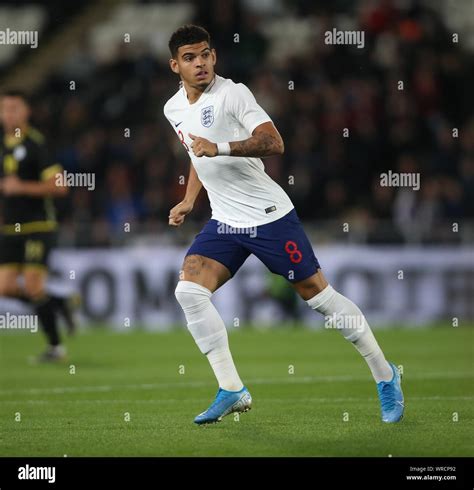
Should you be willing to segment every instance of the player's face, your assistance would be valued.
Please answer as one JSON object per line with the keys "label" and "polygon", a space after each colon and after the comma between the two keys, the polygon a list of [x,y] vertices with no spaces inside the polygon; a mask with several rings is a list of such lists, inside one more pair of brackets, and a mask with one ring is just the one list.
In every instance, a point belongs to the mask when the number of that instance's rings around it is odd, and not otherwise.
{"label": "player's face", "polygon": [[7,131],[22,127],[27,123],[29,116],[29,107],[21,97],[4,96],[1,100],[0,107],[0,119],[2,124]]}
{"label": "player's face", "polygon": [[214,76],[214,66],[216,62],[216,54],[215,50],[210,48],[208,42],[204,41],[199,43],[182,46],[178,49],[176,59],[171,59],[170,64],[171,68],[175,73],[179,74],[184,83],[190,86],[205,89],[210,83]]}

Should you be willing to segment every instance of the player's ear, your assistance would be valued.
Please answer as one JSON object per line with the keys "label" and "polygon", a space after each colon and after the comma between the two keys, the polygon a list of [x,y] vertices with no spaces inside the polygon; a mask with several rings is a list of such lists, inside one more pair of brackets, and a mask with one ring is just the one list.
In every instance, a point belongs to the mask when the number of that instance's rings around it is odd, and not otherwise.
{"label": "player's ear", "polygon": [[179,74],[179,68],[178,63],[175,59],[171,58],[169,61],[169,64],[171,69],[174,73]]}
{"label": "player's ear", "polygon": [[215,63],[216,65],[217,57],[216,50],[213,48],[211,48],[212,62],[214,67]]}

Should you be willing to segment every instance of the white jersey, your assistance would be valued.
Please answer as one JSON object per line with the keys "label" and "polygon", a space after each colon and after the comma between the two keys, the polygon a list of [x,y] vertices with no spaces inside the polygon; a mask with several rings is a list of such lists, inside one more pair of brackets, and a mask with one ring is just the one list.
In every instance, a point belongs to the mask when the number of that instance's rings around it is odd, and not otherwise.
{"label": "white jersey", "polygon": [[294,206],[285,191],[265,173],[262,159],[236,156],[196,157],[191,150],[192,141],[188,133],[205,138],[214,143],[232,142],[248,139],[256,127],[271,120],[267,113],[259,106],[250,90],[243,84],[215,75],[215,78],[194,104],[189,103],[184,86],[164,105],[164,113],[188,153],[200,180],[207,191],[212,211],[212,218],[236,228],[256,226],[272,222],[282,217],[292,210]]}

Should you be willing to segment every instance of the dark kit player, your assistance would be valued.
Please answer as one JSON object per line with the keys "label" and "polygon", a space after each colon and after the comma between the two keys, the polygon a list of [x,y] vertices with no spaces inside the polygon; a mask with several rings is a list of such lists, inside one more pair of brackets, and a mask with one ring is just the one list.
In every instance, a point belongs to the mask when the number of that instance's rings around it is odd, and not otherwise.
{"label": "dark kit player", "polygon": [[[48,348],[39,360],[59,360],[65,358],[65,350],[61,343],[57,325],[58,313],[63,315],[70,331],[74,330],[74,323],[67,299],[48,295],[45,287],[48,273],[48,256],[55,242],[57,226],[53,198],[65,196],[68,191],[67,187],[58,185],[56,177],[62,171],[62,167],[52,161],[48,153],[43,136],[29,125],[30,107],[26,96],[18,91],[10,91],[0,96],[0,121],[2,125],[0,135],[0,195],[2,202],[2,224],[0,230],[0,295],[21,300],[28,303],[32,306],[40,321],[48,341]],[[20,276],[24,276],[22,286],[18,283]]]}

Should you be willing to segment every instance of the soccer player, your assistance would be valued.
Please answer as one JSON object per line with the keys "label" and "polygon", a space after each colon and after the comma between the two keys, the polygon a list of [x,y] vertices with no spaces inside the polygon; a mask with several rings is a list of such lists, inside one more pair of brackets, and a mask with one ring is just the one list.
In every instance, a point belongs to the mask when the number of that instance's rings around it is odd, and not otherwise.
{"label": "soccer player", "polygon": [[[0,194],[3,194],[3,223],[0,229],[0,296],[15,298],[27,303],[33,307],[41,323],[48,342],[48,349],[39,359],[43,361],[53,361],[65,358],[65,348],[61,344],[57,324],[58,313],[63,316],[71,332],[74,328],[74,321],[67,299],[48,295],[46,290],[47,268],[47,260],[55,239],[57,225],[52,198],[67,195],[68,187],[56,185],[56,176],[63,168],[50,159],[43,136],[29,124],[30,108],[26,95],[19,91],[11,91],[3,94],[0,100],[0,118],[2,125],[0,136]],[[19,275],[23,275],[23,288],[18,284]]]}
{"label": "soccer player", "polygon": [[197,236],[186,254],[175,295],[185,314],[188,328],[201,352],[206,355],[217,379],[219,388],[215,399],[208,409],[194,419],[197,424],[215,423],[232,412],[245,412],[251,408],[252,398],[239,376],[231,355],[226,328],[218,312],[211,302],[211,295],[235,274],[250,254],[254,254],[272,272],[286,278],[311,308],[325,315],[328,323],[337,327],[348,341],[352,343],[366,361],[375,380],[381,405],[382,421],[391,423],[402,419],[404,407],[400,373],[395,365],[387,361],[360,309],[350,300],[332,288],[326,280],[290,199],[280,186],[265,173],[261,158],[284,153],[284,144],[278,130],[245,85],[215,74],[216,52],[211,46],[209,33],[200,26],[186,25],[174,32],[169,40],[171,70],[180,76],[182,87],[165,104],[164,113],[191,159],[190,172],[184,199],[169,211],[169,226],[180,226],[193,208],[193,204],[203,185],[207,192],[212,210],[212,217]]}

